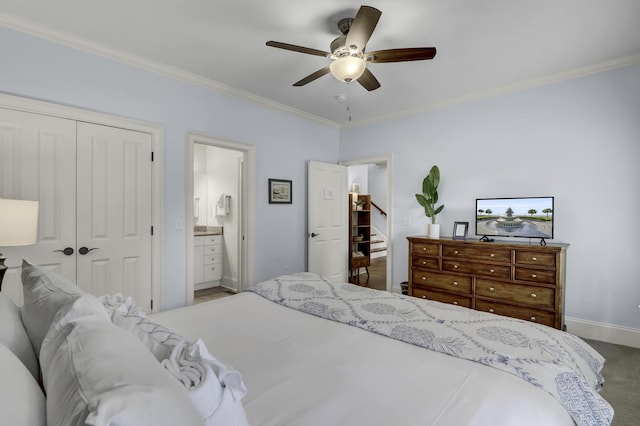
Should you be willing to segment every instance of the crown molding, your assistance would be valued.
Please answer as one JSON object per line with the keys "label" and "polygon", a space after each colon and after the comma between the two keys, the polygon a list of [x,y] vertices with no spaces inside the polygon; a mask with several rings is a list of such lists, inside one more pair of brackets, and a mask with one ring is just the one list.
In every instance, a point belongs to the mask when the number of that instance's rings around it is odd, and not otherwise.
{"label": "crown molding", "polygon": [[157,74],[204,88],[216,92],[240,98],[273,109],[285,112],[335,128],[353,128],[427,112],[498,96],[546,85],[588,75],[640,64],[640,54],[589,65],[513,84],[490,89],[455,98],[447,99],[388,114],[346,123],[339,123],[301,110],[200,76],[165,64],[109,47],[58,31],[53,30],[16,17],[0,13],[0,25],[21,32],[25,33],[76,49],[91,53]]}
{"label": "crown molding", "polygon": [[274,109],[282,111],[332,127],[339,128],[339,123],[300,110],[292,107],[218,82],[159,62],[87,40],[58,31],[9,15],[0,13],[0,25],[27,34],[99,56],[170,78],[201,87],[216,92],[236,97]]}
{"label": "crown molding", "polygon": [[640,54],[636,55],[632,55],[617,59],[572,69],[538,78],[532,79],[517,83],[474,93],[456,98],[448,99],[424,105],[390,114],[383,115],[376,117],[343,124],[340,128],[351,128],[373,123],[390,120],[449,107],[507,94],[541,86],[547,85],[584,76],[640,64]]}

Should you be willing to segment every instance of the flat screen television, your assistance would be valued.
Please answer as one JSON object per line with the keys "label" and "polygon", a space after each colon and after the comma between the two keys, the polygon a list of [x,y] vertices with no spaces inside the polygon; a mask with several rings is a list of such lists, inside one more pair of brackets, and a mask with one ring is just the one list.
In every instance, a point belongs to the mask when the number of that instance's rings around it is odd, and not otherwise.
{"label": "flat screen television", "polygon": [[554,232],[554,197],[548,196],[545,197],[484,198],[476,198],[476,235],[486,237],[494,236],[505,237],[542,238],[541,243],[546,239],[552,239]]}

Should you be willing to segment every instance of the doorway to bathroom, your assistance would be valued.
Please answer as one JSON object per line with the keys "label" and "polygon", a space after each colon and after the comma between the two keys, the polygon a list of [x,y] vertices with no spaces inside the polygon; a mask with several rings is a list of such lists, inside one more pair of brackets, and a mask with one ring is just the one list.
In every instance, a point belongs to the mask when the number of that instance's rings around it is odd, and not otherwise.
{"label": "doorway to bathroom", "polygon": [[253,189],[250,176],[255,173],[253,146],[239,143],[218,140],[207,136],[190,134],[188,138],[187,161],[186,251],[187,289],[186,304],[218,297],[222,294],[230,292],[238,292],[246,288],[252,279],[250,230],[254,215],[252,211]]}

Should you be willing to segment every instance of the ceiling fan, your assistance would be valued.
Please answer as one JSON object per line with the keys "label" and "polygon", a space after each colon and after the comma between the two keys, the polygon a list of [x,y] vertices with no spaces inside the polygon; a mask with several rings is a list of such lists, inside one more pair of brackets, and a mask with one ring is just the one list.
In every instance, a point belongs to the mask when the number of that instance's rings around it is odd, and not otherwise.
{"label": "ceiling fan", "polygon": [[412,61],[433,59],[436,54],[436,47],[405,48],[381,50],[370,52],[365,52],[365,47],[375,28],[381,16],[381,11],[375,8],[362,5],[354,18],[344,18],[338,22],[338,27],[342,34],[330,43],[330,52],[274,41],[267,41],[267,46],[318,56],[326,57],[332,59],[330,65],[323,68],[294,83],[293,86],[303,86],[331,72],[336,79],[346,82],[357,81],[367,90],[371,91],[379,88],[380,84],[371,71],[367,67],[367,62],[374,63],[382,63]]}

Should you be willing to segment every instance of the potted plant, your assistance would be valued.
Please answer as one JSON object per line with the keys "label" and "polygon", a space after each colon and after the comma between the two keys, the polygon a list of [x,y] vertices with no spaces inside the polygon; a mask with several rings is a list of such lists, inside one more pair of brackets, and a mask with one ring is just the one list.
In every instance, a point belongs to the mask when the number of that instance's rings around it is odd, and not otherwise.
{"label": "potted plant", "polygon": [[426,217],[431,218],[431,222],[428,226],[428,236],[431,238],[439,238],[440,232],[440,225],[436,223],[436,215],[443,211],[444,205],[436,206],[438,199],[438,191],[437,191],[440,180],[440,172],[438,166],[433,165],[427,176],[423,179],[422,188],[422,194],[415,194],[417,201],[424,208]]}

